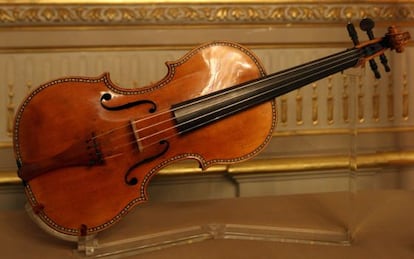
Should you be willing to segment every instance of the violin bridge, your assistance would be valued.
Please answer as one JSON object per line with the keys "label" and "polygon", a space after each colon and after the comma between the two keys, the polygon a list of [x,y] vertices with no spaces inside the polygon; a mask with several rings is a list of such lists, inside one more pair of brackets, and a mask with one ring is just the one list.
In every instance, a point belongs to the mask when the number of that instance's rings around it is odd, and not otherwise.
{"label": "violin bridge", "polygon": [[142,152],[143,151],[143,147],[141,142],[140,139],[137,127],[136,128],[136,123],[132,120],[128,121],[130,122],[131,128],[132,129],[135,140],[136,143],[138,148],[139,152]]}

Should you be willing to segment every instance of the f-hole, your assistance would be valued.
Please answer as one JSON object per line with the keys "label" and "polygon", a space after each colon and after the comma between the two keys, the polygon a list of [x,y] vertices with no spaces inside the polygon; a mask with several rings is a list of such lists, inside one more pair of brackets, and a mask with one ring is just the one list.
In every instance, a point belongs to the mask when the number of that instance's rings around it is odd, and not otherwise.
{"label": "f-hole", "polygon": [[113,96],[109,93],[105,93],[101,96],[100,101],[101,105],[104,109],[112,111],[117,111],[131,108],[139,105],[146,104],[150,104],[151,106],[149,110],[148,109],[149,113],[153,113],[157,110],[157,106],[156,105],[153,101],[149,100],[138,100],[115,106],[108,106],[105,102],[109,101],[111,100]]}
{"label": "f-hole", "polygon": [[138,184],[138,179],[135,177],[133,177],[129,179],[129,176],[134,169],[143,164],[151,161],[163,155],[168,151],[169,147],[169,142],[165,140],[161,140],[159,143],[160,146],[164,146],[162,150],[157,154],[147,158],[137,163],[129,168],[125,174],[124,179],[125,183],[128,185],[133,186],[137,184]]}

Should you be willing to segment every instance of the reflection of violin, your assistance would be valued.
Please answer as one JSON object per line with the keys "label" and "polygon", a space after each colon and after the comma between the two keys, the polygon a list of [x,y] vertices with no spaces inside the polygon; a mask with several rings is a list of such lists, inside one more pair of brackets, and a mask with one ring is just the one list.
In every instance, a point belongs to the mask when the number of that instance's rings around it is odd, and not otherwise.
{"label": "reflection of violin", "polygon": [[367,61],[382,55],[386,49],[394,49],[400,53],[410,37],[408,33],[399,33],[392,26],[384,37],[359,44],[355,34],[351,32],[356,47],[296,67],[266,76],[259,62],[251,52],[237,44],[225,42],[215,42],[198,47],[176,62],[167,63],[168,73],[165,78],[155,84],[137,90],[125,89],[115,86],[106,74],[97,78],[62,78],[42,85],[31,93],[22,104],[16,116],[14,134],[14,148],[19,169],[18,173],[24,183],[28,200],[39,222],[56,232],[69,236],[88,235],[98,232],[112,225],[124,216],[131,208],[147,199],[146,190],[150,179],[159,170],[172,162],[185,159],[196,159],[203,168],[219,163],[233,163],[251,158],[264,148],[271,138],[276,122],[274,98],[345,69],[361,65]]}

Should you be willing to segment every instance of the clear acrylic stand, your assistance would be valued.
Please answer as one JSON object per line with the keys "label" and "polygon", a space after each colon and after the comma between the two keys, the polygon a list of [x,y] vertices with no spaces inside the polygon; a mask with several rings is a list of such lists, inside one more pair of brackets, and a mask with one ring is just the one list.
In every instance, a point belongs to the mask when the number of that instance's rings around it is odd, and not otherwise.
{"label": "clear acrylic stand", "polygon": [[253,225],[221,224],[216,224],[212,223],[207,225],[190,227],[129,238],[101,244],[98,241],[95,237],[84,237],[80,238],[78,244],[77,255],[95,258],[107,257],[106,258],[135,255],[167,248],[178,245],[183,245],[213,239],[255,240],[262,241],[292,242],[297,243],[326,244],[350,245],[348,233],[336,231],[282,227],[257,226]]}
{"label": "clear acrylic stand", "polygon": [[[281,242],[298,243],[314,245],[350,245],[352,238],[349,221],[352,215],[352,197],[349,193],[344,192],[340,193],[318,194],[309,196],[305,194],[302,198],[295,195],[288,197],[258,197],[221,199],[217,201],[207,201],[175,202],[148,204],[134,210],[115,226],[96,235],[86,236],[65,240],[77,242],[77,248],[73,252],[79,258],[87,257],[94,258],[118,258],[161,250],[180,245],[187,245],[208,240],[249,240],[269,242]],[[66,239],[58,234],[50,232],[51,229],[44,225],[33,211],[30,206],[26,206],[27,212],[44,230],[57,237]],[[263,204],[259,203],[263,200]]]}
{"label": "clear acrylic stand", "polygon": [[136,208],[124,219],[112,228],[95,236],[79,238],[78,247],[74,252],[78,257],[105,258],[118,258],[167,249],[174,246],[191,244],[209,240],[250,240],[268,242],[278,242],[299,243],[313,245],[351,245],[352,237],[352,224],[350,224],[353,215],[352,194],[347,192],[338,193],[293,195],[276,197],[260,197],[234,198],[204,201],[148,203]]}

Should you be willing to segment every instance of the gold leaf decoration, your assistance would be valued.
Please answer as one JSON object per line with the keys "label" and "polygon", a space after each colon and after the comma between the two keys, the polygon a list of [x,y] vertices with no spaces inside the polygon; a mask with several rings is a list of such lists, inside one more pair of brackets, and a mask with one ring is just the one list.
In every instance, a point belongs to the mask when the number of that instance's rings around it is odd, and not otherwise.
{"label": "gold leaf decoration", "polygon": [[0,5],[0,26],[14,26],[19,25],[38,26],[51,25],[55,26],[64,25],[130,25],[162,25],[215,24],[219,25],[226,24],[245,24],[312,23],[343,23],[353,19],[360,19],[366,17],[375,17],[377,22],[386,21],[401,21],[408,22],[414,20],[414,4],[409,3],[405,4],[378,3],[374,5],[365,3],[342,4],[334,3],[311,3],[297,4],[293,3],[284,5],[268,3],[257,4],[253,3],[247,4],[196,4],[166,4],[142,4],[138,5],[118,4],[76,4],[57,5],[51,4],[16,4]]}

